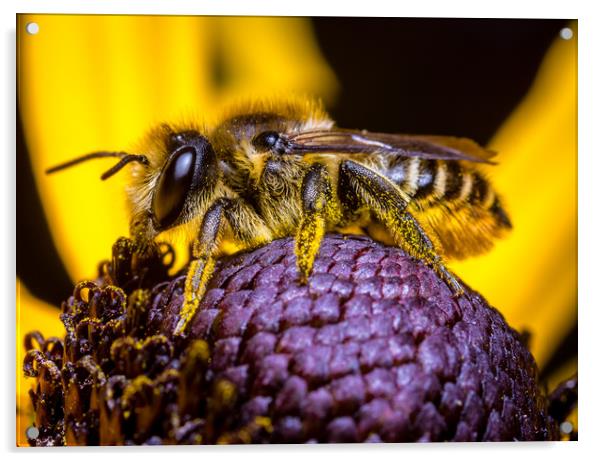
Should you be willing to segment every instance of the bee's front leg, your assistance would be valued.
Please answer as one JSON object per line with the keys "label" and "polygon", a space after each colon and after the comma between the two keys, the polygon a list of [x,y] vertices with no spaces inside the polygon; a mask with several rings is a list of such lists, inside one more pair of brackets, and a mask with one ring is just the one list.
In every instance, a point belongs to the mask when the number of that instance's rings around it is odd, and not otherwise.
{"label": "bee's front leg", "polygon": [[251,249],[262,245],[272,240],[272,235],[263,221],[251,207],[237,199],[219,198],[209,207],[202,220],[198,237],[193,244],[192,253],[193,259],[189,265],[185,283],[184,298],[184,303],[179,314],[179,319],[174,331],[174,335],[183,335],[197,312],[201,301],[205,294],[215,266],[216,259],[219,254],[224,226],[227,222],[235,238],[241,249]]}
{"label": "bee's front leg", "polygon": [[157,232],[152,224],[152,219],[150,213],[141,213],[132,217],[130,224],[130,235],[134,246],[135,254],[138,258],[143,259],[151,256],[158,251],[158,247],[154,239],[157,235]]}
{"label": "bee's front leg", "polygon": [[136,279],[139,286],[143,284],[149,272],[152,271],[149,266],[161,259],[159,247],[154,240],[157,234],[153,227],[150,215],[146,213],[135,214],[130,221],[130,239],[122,238],[118,239],[113,248],[113,258],[111,266],[111,276],[114,282],[118,285],[129,283],[132,279]]}
{"label": "bee's front leg", "polygon": [[360,202],[371,210],[392,235],[397,245],[404,249],[408,254],[423,261],[434,269],[453,291],[456,296],[461,296],[464,291],[457,279],[447,270],[433,243],[413,216],[406,210],[411,198],[384,176],[356,162],[347,160],[341,163],[339,174],[339,195],[349,193],[354,194]]}
{"label": "bee's front leg", "polygon": [[332,201],[332,196],[329,178],[325,166],[318,164],[313,164],[305,176],[302,185],[301,193],[302,209],[302,217],[295,238],[295,251],[300,282],[305,285],[310,274],[324,234],[326,225],[326,220]]}
{"label": "bee's front leg", "polygon": [[204,216],[202,222],[198,238],[193,242],[192,253],[193,259],[189,266],[185,282],[184,301],[174,333],[176,335],[182,335],[185,331],[187,326],[198,310],[199,304],[205,293],[215,265],[215,259],[218,251],[224,224],[226,220],[226,210],[231,204],[231,200],[223,198],[213,203]]}

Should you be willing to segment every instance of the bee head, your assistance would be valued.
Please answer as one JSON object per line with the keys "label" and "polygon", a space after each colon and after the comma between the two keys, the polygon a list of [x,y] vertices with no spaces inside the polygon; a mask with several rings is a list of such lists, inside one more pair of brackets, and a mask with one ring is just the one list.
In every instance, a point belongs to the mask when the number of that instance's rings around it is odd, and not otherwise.
{"label": "bee head", "polygon": [[151,210],[155,228],[160,231],[167,229],[185,221],[187,212],[194,204],[194,199],[204,192],[208,192],[214,188],[217,178],[217,159],[213,148],[208,139],[195,130],[168,133],[165,138],[165,145],[168,155],[159,175],[153,192]]}

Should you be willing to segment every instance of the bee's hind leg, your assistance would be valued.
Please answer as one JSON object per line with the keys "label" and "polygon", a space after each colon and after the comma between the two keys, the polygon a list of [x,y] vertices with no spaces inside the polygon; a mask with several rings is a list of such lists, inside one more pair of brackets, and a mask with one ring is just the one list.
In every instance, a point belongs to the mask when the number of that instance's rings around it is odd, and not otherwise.
{"label": "bee's hind leg", "polygon": [[392,182],[377,172],[354,161],[346,160],[341,163],[339,174],[339,194],[352,194],[356,196],[360,203],[368,207],[391,234],[397,245],[406,251],[409,255],[421,260],[434,269],[437,273],[447,284],[456,296],[461,296],[464,291],[458,280],[446,268],[433,243],[413,216],[406,210],[411,198]]}
{"label": "bee's hind leg", "polygon": [[333,211],[330,182],[326,168],[322,164],[312,164],[303,181],[301,190],[302,210],[302,217],[295,238],[295,251],[300,283],[306,284],[311,271],[325,231],[327,218]]}

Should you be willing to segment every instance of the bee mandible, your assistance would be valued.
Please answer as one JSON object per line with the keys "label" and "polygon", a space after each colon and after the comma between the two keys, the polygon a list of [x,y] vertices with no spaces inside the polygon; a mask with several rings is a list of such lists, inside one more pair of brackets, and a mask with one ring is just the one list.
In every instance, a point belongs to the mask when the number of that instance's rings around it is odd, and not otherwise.
{"label": "bee mandible", "polygon": [[511,225],[500,198],[477,165],[490,163],[494,153],[465,138],[439,136],[387,134],[338,128],[317,101],[304,97],[254,101],[233,107],[213,128],[205,129],[193,124],[185,127],[163,124],[151,131],[138,153],[114,152],[95,152],[51,168],[47,172],[51,173],[94,158],[117,157],[119,162],[101,176],[106,179],[132,163],[132,182],[127,191],[131,210],[130,232],[137,252],[143,254],[152,248],[158,235],[173,228],[184,227],[192,237],[192,260],[188,266],[184,292],[184,300],[174,334],[185,335],[206,291],[224,239],[229,239],[245,250],[256,248],[278,238],[294,236],[296,261],[300,283],[306,284],[325,232],[360,228],[377,239],[387,240],[434,269],[458,297],[463,294],[463,286],[446,267],[444,259],[464,257],[486,251]]}

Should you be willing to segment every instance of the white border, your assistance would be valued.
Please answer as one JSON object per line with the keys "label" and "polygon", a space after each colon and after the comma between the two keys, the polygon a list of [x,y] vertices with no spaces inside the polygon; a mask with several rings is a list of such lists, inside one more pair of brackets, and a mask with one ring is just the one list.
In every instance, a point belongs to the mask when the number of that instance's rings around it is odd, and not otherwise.
{"label": "white border", "polygon": [[[505,459],[509,456],[542,456],[547,459],[563,459],[577,453],[594,452],[601,427],[600,385],[602,381],[599,356],[600,342],[595,340],[602,334],[602,298],[599,291],[602,229],[600,225],[601,192],[602,122],[602,71],[600,63],[602,36],[600,17],[594,7],[596,2],[587,0],[529,2],[522,0],[507,0],[497,3],[462,0],[418,1],[393,3],[383,0],[345,1],[328,3],[322,0],[305,0],[293,2],[255,0],[215,1],[172,0],[168,1],[131,1],[21,0],[12,3],[1,1],[4,45],[1,49],[2,57],[1,88],[7,105],[0,113],[0,128],[6,151],[2,154],[0,216],[4,225],[0,227],[0,240],[3,244],[2,271],[0,292],[4,294],[4,376],[0,381],[4,424],[1,433],[2,443],[9,455],[61,458],[72,454],[79,457],[83,455],[102,456],[109,454],[134,453],[153,459],[165,456],[168,451],[175,451],[178,457],[187,455],[242,459],[304,459],[308,456],[343,456],[347,459],[363,459],[369,455],[384,459],[416,455],[430,459]],[[244,447],[190,447],[166,448],[152,447],[33,450],[15,450],[14,445],[14,351],[15,209],[15,38],[15,12],[35,13],[168,14],[357,16],[450,17],[579,18],[579,312],[580,406],[578,443],[466,444],[397,445],[359,446],[355,445]]]}

